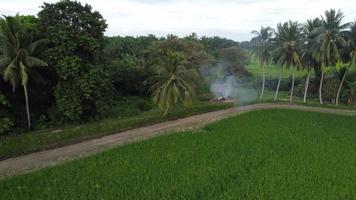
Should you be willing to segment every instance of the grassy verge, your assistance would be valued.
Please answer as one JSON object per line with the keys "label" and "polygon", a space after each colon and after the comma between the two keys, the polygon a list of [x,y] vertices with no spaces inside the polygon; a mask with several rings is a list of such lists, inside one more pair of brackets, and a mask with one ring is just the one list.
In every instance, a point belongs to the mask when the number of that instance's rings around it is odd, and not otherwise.
{"label": "grassy verge", "polygon": [[264,110],[251,112],[227,119],[207,126],[198,134],[187,132],[160,137],[128,145],[104,152],[96,155],[25,175],[5,179],[0,182],[0,199],[140,199],[296,199],[352,199],[356,194],[356,189],[353,185],[356,181],[356,151],[355,147],[356,135],[354,131],[356,128],[355,117],[351,117],[328,114],[288,110]]}
{"label": "grassy verge", "polygon": [[184,108],[179,107],[175,108],[166,116],[162,116],[161,112],[157,110],[153,111],[144,112],[135,116],[118,118],[112,118],[98,121],[98,122],[84,124],[76,126],[70,126],[58,128],[54,130],[46,130],[30,132],[24,134],[9,136],[0,136],[0,159],[3,159],[40,150],[47,149],[81,141],[91,138],[94,138],[134,128],[160,122],[207,112],[228,108],[234,106],[231,104],[213,104],[201,102],[199,103],[194,103],[192,106]]}

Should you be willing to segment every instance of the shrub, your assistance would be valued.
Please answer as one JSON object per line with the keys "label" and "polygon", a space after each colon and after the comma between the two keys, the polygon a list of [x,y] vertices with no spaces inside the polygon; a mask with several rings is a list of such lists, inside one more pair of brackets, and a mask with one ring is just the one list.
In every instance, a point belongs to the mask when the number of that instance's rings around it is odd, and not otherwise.
{"label": "shrub", "polygon": [[12,121],[8,116],[7,111],[8,106],[9,108],[9,104],[7,100],[4,95],[3,96],[0,90],[0,135],[4,134],[9,132],[13,126],[14,125]]}

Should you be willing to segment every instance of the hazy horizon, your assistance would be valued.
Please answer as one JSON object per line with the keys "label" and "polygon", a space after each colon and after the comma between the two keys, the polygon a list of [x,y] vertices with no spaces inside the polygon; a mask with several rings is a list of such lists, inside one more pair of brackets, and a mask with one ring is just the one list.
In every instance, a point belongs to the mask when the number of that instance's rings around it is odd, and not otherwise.
{"label": "hazy horizon", "polygon": [[[108,36],[114,36],[119,35],[124,36],[129,35],[136,36],[152,34],[159,36],[165,36],[168,34],[174,34],[180,36],[184,36],[194,32],[201,36],[217,36],[224,37],[238,41],[250,40],[252,36],[250,31],[261,28],[259,26],[270,26],[274,28],[278,22],[283,22],[289,20],[293,20],[303,22],[310,18],[318,17],[324,13],[324,11],[331,8],[340,9],[344,12],[345,17],[344,22],[354,21],[356,18],[356,6],[352,6],[352,0],[341,0],[337,1],[327,0],[300,0],[296,1],[270,0],[227,0],[223,1],[213,0],[179,0],[116,0],[103,0],[99,1],[91,0],[79,0],[80,2],[92,5],[93,9],[99,11],[107,21],[109,27],[105,34]],[[1,0],[0,15],[14,15],[17,13],[24,15],[36,15],[40,9],[44,2],[56,2],[59,0]]]}

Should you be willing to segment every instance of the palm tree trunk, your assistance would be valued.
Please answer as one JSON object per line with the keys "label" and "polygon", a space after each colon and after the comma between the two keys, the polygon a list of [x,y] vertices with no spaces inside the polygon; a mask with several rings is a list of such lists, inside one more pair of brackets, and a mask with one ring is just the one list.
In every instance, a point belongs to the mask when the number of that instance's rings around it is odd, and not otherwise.
{"label": "palm tree trunk", "polygon": [[338,89],[337,95],[336,98],[336,102],[335,103],[337,107],[339,103],[339,98],[341,90],[346,78],[348,71],[348,69],[347,69],[344,74],[342,80]]}
{"label": "palm tree trunk", "polygon": [[265,68],[262,64],[263,76],[262,88],[261,91],[260,100],[262,100],[264,92],[265,86]]}
{"label": "palm tree trunk", "polygon": [[281,72],[279,75],[279,78],[276,90],[274,98],[274,101],[276,101],[278,97],[279,87],[280,89],[281,77]]}
{"label": "palm tree trunk", "polygon": [[166,116],[167,116],[167,115],[169,111],[169,107],[168,106],[165,110],[164,114],[162,115]]}
{"label": "palm tree trunk", "polygon": [[292,74],[292,83],[290,97],[290,104],[294,103],[293,102],[293,97],[294,89],[294,85],[295,79],[294,78],[294,74]]}
{"label": "palm tree trunk", "polygon": [[324,72],[322,70],[321,75],[321,77],[319,87],[319,98],[320,104],[323,104],[322,93],[322,89],[324,76]]}
{"label": "palm tree trunk", "polygon": [[305,85],[304,97],[303,102],[306,103],[307,95],[309,86],[310,76],[311,72],[309,70],[307,77]]}
{"label": "palm tree trunk", "polygon": [[28,123],[28,128],[32,127],[31,126],[31,121],[30,117],[29,104],[28,98],[27,85],[25,85],[23,86],[25,95],[26,106],[26,110]]}

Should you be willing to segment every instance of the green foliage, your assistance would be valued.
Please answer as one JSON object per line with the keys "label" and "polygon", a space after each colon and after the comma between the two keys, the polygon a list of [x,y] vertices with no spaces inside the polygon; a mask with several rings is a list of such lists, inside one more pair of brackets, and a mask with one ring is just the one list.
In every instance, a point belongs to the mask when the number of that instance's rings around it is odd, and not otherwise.
{"label": "green foliage", "polygon": [[302,37],[302,28],[301,23],[290,21],[283,23],[279,23],[277,26],[275,44],[276,42],[276,48],[272,51],[274,61],[277,65],[284,66],[289,69],[291,65],[292,66],[301,68],[302,66],[300,59],[300,54],[299,49]]}
{"label": "green foliage", "polygon": [[34,71],[33,67],[48,67],[47,63],[37,58],[32,55],[41,44],[49,43],[45,39],[32,42],[32,36],[28,29],[31,24],[25,20],[20,20],[27,18],[22,18],[18,15],[14,17],[9,16],[5,16],[5,19],[0,22],[0,41],[0,48],[3,51],[1,56],[0,63],[0,69],[5,68],[1,71],[3,75],[3,79],[11,85],[13,89],[13,93],[14,92],[19,83],[24,88],[24,92],[26,104],[26,110],[28,122],[28,128],[32,127],[31,126],[31,122],[29,109],[28,90],[28,84],[29,80],[33,75],[36,71]]}
{"label": "green foliage", "polygon": [[224,48],[219,51],[219,57],[218,55],[219,62],[221,62],[225,64],[226,65],[228,74],[232,74],[240,76],[249,75],[245,67],[249,64],[249,59],[247,51],[235,46],[232,47]]}
{"label": "green foliage", "polygon": [[60,117],[58,120],[69,121],[77,120],[88,117],[92,114],[101,113],[105,113],[110,103],[110,95],[106,95],[108,90],[111,90],[111,84],[107,70],[103,66],[102,51],[104,44],[104,38],[103,34],[107,27],[107,24],[98,11],[92,11],[91,6],[82,4],[75,1],[64,0],[53,4],[45,3],[38,15],[39,16],[38,25],[41,31],[46,33],[53,44],[52,48],[47,51],[48,61],[56,70],[59,77],[59,82],[56,87],[54,93],[56,100],[56,104],[52,110],[57,109],[55,116]]}
{"label": "green foliage", "polygon": [[183,55],[186,59],[190,68],[199,68],[202,64],[206,64],[210,63],[212,59],[210,55],[204,50],[204,46],[197,41],[185,40],[170,36],[165,40],[158,41],[153,43],[148,50],[149,52],[148,57],[149,55],[148,65],[152,66],[156,65],[158,66],[162,66],[166,64],[167,52],[172,51],[177,52]]}
{"label": "green foliage", "polygon": [[301,199],[352,199],[356,194],[355,183],[356,177],[351,175],[356,173],[356,158],[352,156],[356,153],[354,146],[356,139],[354,132],[356,128],[355,117],[351,117],[328,114],[288,110],[265,110],[248,113],[209,125],[199,132],[188,132],[173,134],[135,143],[104,152],[96,155],[25,175],[5,179],[0,182],[0,199],[45,199],[49,197],[53,199],[87,199],[92,197],[96,199],[233,199],[293,199],[297,197]]}
{"label": "green foliage", "polygon": [[215,59],[218,58],[219,53],[221,49],[232,47],[235,47],[239,46],[239,43],[235,41],[229,39],[223,38],[217,36],[211,37],[203,36],[200,41],[204,46],[205,50],[215,58]]}
{"label": "green foliage", "polygon": [[157,75],[150,78],[148,81],[154,83],[150,89],[152,92],[153,100],[159,107],[161,109],[165,110],[164,115],[166,115],[171,107],[179,103],[183,103],[185,105],[190,105],[192,101],[192,97],[195,92],[194,85],[194,81],[196,81],[197,75],[196,69],[192,68],[189,69],[189,64],[184,54],[172,51],[168,51],[166,57],[163,61],[164,61],[161,66],[157,65]]}
{"label": "green foliage", "polygon": [[303,67],[307,69],[309,71],[313,68],[314,68],[314,72],[319,73],[320,71],[321,63],[317,61],[315,57],[313,55],[317,41],[316,40],[317,35],[314,31],[322,26],[322,20],[318,18],[315,18],[311,20],[307,20],[306,24],[304,24],[303,31],[303,37],[304,43],[302,44],[301,51],[301,60]]}
{"label": "green foliage", "polygon": [[150,97],[143,97],[131,96],[129,97],[120,97],[115,99],[111,108],[109,112],[112,118],[113,117],[122,117],[133,116],[141,114],[142,112],[151,111],[155,108],[155,106],[152,101]]}
{"label": "green foliage", "polygon": [[345,40],[342,33],[350,24],[341,24],[344,17],[343,13],[334,9],[329,10],[325,11],[325,16],[322,16],[322,26],[314,30],[318,36],[315,39],[316,41],[313,48],[314,50],[313,55],[318,62],[322,63],[327,66],[335,66],[340,59],[340,48],[346,44]]}
{"label": "green foliage", "polygon": [[251,39],[252,47],[252,52],[255,57],[257,57],[261,64],[262,65],[268,65],[271,61],[273,44],[272,46],[272,39],[274,32],[274,30],[270,27],[261,27],[260,31],[255,30],[251,33],[255,35],[255,37]]}
{"label": "green foliage", "polygon": [[0,135],[4,134],[11,130],[12,126],[14,125],[12,121],[10,119],[7,112],[7,108],[9,107],[9,103],[5,97],[4,94],[3,96],[0,90]]}

